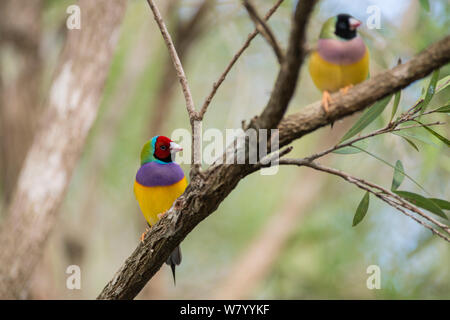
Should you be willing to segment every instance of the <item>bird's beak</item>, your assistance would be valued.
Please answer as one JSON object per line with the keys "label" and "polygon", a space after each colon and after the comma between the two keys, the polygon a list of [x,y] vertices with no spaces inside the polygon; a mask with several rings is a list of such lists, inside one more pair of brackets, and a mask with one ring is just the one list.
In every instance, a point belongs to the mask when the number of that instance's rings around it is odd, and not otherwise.
{"label": "bird's beak", "polygon": [[357,29],[362,23],[362,22],[352,17],[349,19],[350,29],[353,31]]}
{"label": "bird's beak", "polygon": [[183,148],[179,145],[173,142],[170,142],[170,151],[172,152],[176,152],[183,151]]}

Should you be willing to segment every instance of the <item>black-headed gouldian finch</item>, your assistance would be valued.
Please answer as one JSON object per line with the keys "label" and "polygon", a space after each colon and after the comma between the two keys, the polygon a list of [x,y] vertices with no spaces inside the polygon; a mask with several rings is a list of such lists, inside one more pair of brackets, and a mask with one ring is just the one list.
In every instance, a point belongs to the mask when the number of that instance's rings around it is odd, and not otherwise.
{"label": "black-headed gouldian finch", "polygon": [[352,86],[361,82],[367,78],[369,71],[369,52],[363,40],[357,33],[357,29],[362,23],[350,15],[346,14],[340,14],[327,20],[322,27],[317,46],[317,49],[312,52],[309,63],[309,71],[312,79],[317,88],[323,92],[322,103],[324,109],[328,114],[328,108],[330,100],[329,92],[334,92],[340,90],[344,93]]}
{"label": "black-headed gouldian finch", "polygon": [[[187,185],[187,181],[183,171],[179,165],[173,161],[176,152],[183,151],[181,147],[170,139],[164,136],[155,136],[144,145],[141,154],[141,166],[136,175],[134,186],[134,192],[142,212],[149,226],[153,226],[172,205],[177,198],[183,193]],[[171,267],[173,276],[175,283],[175,267],[181,263],[181,251],[179,245],[171,254],[166,262]],[[141,235],[141,242],[144,239],[146,232]]]}

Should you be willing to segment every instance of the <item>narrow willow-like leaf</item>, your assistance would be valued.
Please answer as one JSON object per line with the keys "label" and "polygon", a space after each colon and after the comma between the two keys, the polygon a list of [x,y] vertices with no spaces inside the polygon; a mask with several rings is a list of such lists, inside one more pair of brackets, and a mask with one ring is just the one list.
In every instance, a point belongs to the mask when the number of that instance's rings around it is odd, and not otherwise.
{"label": "narrow willow-like leaf", "polygon": [[426,139],[428,138],[424,136],[420,136],[408,133],[404,131],[401,131],[397,132],[393,132],[392,134],[399,136],[403,138],[414,139],[426,144],[434,146],[438,146],[430,139]]}
{"label": "narrow willow-like leaf", "polygon": [[419,0],[421,5],[424,10],[428,12],[430,11],[430,7],[429,0]]}
{"label": "narrow willow-like leaf", "polygon": [[390,121],[391,123],[397,111],[399,104],[401,96],[401,90],[400,90],[396,92],[394,98],[394,102],[392,110],[392,112]]}
{"label": "narrow willow-like leaf", "polygon": [[343,137],[342,136],[341,142],[345,141],[354,136],[360,132],[376,119],[384,110],[391,99],[393,95],[390,95],[378,101],[364,112],[361,117]]}
{"label": "narrow willow-like leaf", "polygon": [[392,184],[391,189],[391,190],[395,190],[400,186],[403,181],[405,177],[403,173],[401,173],[405,171],[402,162],[399,160],[397,160],[394,171]]}
{"label": "narrow willow-like leaf", "polygon": [[369,206],[369,201],[370,195],[369,197],[369,192],[366,192],[366,193],[360,202],[358,206],[355,214],[353,219],[353,223],[352,225],[353,227],[360,223],[362,221],[366,214]]}
{"label": "narrow willow-like leaf", "polygon": [[438,205],[441,209],[446,210],[450,210],[450,202],[447,201],[442,199],[434,198],[430,198],[430,200],[431,200]]}
{"label": "narrow willow-like leaf", "polygon": [[409,139],[405,137],[401,136],[399,136],[403,139],[411,146],[417,151],[419,152],[419,150],[416,144]]}
{"label": "narrow willow-like leaf", "polygon": [[436,69],[432,74],[424,99],[420,105],[420,116],[425,111],[433,97],[435,93],[436,89],[437,82],[439,77],[439,69]]}
{"label": "narrow willow-like leaf", "polygon": [[427,210],[443,218],[448,219],[446,215],[440,207],[432,200],[415,193],[407,191],[392,190],[395,193],[409,202],[417,206]]}
{"label": "narrow willow-like leaf", "polygon": [[424,129],[425,129],[433,135],[443,142],[449,147],[450,147],[450,141],[446,138],[441,135],[433,130],[427,126],[418,121],[415,121],[420,124],[421,124]]}
{"label": "narrow willow-like leaf", "polygon": [[[383,159],[374,154],[373,154],[368,151],[363,149],[356,146],[354,147],[357,148],[369,155],[380,161],[389,166],[395,169],[397,168],[396,167]],[[402,170],[401,173],[407,178],[420,188],[422,190],[426,193],[429,194],[420,184],[407,174]],[[400,170],[401,169],[396,169],[398,170]]]}
{"label": "narrow willow-like leaf", "polygon": [[[333,151],[333,153],[340,154],[354,154],[359,153],[362,151],[352,146],[347,146]],[[368,144],[367,140],[362,140],[352,144],[361,148],[365,148],[369,145]]]}
{"label": "narrow willow-like leaf", "polygon": [[450,85],[450,75],[447,76],[438,81],[436,88],[436,93],[437,93],[443,90],[449,85]]}
{"label": "narrow willow-like leaf", "polygon": [[446,105],[441,107],[435,110],[435,112],[444,113],[450,113],[450,104],[448,104]]}

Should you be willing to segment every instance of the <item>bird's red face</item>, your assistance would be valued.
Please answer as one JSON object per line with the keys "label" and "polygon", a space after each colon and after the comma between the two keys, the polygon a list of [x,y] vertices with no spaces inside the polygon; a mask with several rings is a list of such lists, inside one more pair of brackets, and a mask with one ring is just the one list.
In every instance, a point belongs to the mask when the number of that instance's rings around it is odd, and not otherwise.
{"label": "bird's red face", "polygon": [[182,148],[170,139],[164,136],[158,136],[158,137],[155,143],[155,147],[154,156],[159,160],[166,162],[170,162],[172,161],[171,154],[174,152],[182,151]]}

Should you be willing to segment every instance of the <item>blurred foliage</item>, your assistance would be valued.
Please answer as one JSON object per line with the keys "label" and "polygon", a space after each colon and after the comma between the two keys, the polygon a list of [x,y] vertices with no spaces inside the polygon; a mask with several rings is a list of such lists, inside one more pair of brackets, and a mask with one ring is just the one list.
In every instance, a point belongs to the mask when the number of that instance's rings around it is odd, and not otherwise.
{"label": "blurred foliage", "polygon": [[[158,109],[154,102],[165,65],[167,53],[145,1],[130,0],[117,49],[105,88],[99,116],[91,132],[87,146],[75,173],[61,213],[61,217],[50,240],[42,267],[37,274],[52,283],[46,294],[54,298],[94,298],[136,246],[145,223],[133,195],[132,187],[141,147],[148,138],[148,124]],[[363,195],[362,191],[334,177],[325,177],[327,182],[315,204],[310,208],[281,252],[270,273],[250,297],[278,299],[349,299],[450,298],[450,254],[449,245],[403,215],[372,197],[367,217],[352,229],[352,220],[357,206]],[[149,288],[163,298],[207,298],[214,294],[217,284],[232,276],[229,271],[238,256],[242,255],[273,213],[282,208],[292,184],[316,182],[303,180],[297,168],[282,168],[276,176],[253,175],[245,179],[211,216],[199,225],[182,243],[184,261],[178,270],[177,287],[172,286],[169,269],[163,266],[159,277],[150,281]],[[335,13],[348,12],[364,20],[367,6],[373,4],[381,6],[381,30],[364,30],[364,36],[371,52],[371,75],[396,65],[399,56],[405,61],[422,49],[445,35],[450,29],[450,7],[447,0],[432,0],[429,14],[416,1],[343,1],[323,0],[316,10],[308,32],[310,43],[315,43],[322,22]],[[242,120],[256,115],[267,102],[278,68],[275,57],[263,39],[258,36],[233,69],[216,96],[205,119],[204,128],[239,128]],[[237,1],[223,0],[209,13],[207,30],[183,62],[198,107],[215,81],[254,27]],[[421,152],[414,151],[400,136],[386,135],[372,138],[367,148],[391,163],[401,160],[407,173],[412,176],[434,196],[449,200],[450,163],[448,147],[420,128],[408,131]],[[389,187],[392,181],[393,169],[362,153],[331,156],[330,165]],[[294,155],[306,155],[337,142],[339,138],[332,131],[351,127],[360,114],[335,124],[332,130],[327,127],[294,143]],[[66,15],[65,10],[71,1],[47,0],[45,8],[45,28],[53,58],[63,43],[56,36]],[[302,68],[299,88],[288,112],[294,112],[321,97],[311,81],[306,68]],[[286,44],[294,1],[286,1],[269,22],[282,44]],[[181,91],[177,85],[172,103],[173,111],[166,120],[168,131],[160,134],[168,135],[176,128],[189,127]],[[82,291],[65,290],[65,267],[71,264],[80,264],[82,272]],[[410,107],[421,94],[421,89],[429,82],[428,78],[417,82],[403,91],[398,113]],[[368,265],[378,265],[381,269],[381,290],[369,290],[366,286]],[[364,130],[378,128],[390,120],[392,100],[381,116]],[[432,100],[428,109],[448,103],[450,91],[447,87]],[[179,10],[189,16],[196,1],[181,0]],[[421,191],[406,179],[402,187],[415,192]],[[265,12],[274,1],[263,0],[259,12]],[[447,114],[432,115],[433,120],[449,121]],[[448,125],[436,130],[447,137],[450,133]],[[450,74],[450,65],[441,69],[440,78]],[[74,242],[79,252],[76,256],[71,253]],[[47,68],[50,75],[53,65],[50,61]],[[182,166],[187,174],[189,166]]]}

